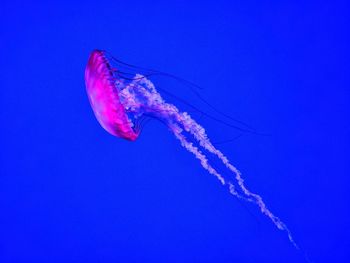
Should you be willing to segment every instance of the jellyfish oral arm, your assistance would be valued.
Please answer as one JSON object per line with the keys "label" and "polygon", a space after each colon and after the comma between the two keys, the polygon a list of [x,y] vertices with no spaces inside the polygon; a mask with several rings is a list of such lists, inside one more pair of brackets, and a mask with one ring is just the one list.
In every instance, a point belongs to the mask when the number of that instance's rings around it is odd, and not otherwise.
{"label": "jellyfish oral arm", "polygon": [[[160,120],[165,123],[173,134],[180,142],[182,146],[199,160],[202,167],[217,178],[222,185],[227,185],[231,194],[237,197],[254,203],[259,206],[261,212],[267,216],[274,223],[277,228],[286,232],[291,243],[298,248],[289,230],[285,224],[268,209],[260,196],[248,190],[246,186],[239,170],[229,162],[228,158],[211,143],[204,128],[194,121],[188,113],[184,112],[180,112],[176,106],[165,102],[154,86],[152,82],[147,79],[142,75],[136,74],[133,81],[120,92],[121,101],[128,112],[132,112],[136,118],[143,115],[151,116]],[[235,182],[228,180],[210,165],[206,156],[202,150],[205,150],[214,155],[219,159],[234,176]],[[198,143],[199,147],[195,146],[184,134],[190,134]],[[235,189],[235,183],[242,194]]]}

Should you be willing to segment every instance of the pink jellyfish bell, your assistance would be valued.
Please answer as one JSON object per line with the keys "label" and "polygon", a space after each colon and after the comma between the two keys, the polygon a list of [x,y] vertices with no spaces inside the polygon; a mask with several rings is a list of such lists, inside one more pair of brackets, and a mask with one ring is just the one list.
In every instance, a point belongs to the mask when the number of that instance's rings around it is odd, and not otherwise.
{"label": "pink jellyfish bell", "polygon": [[114,136],[123,138],[132,141],[136,140],[139,134],[139,130],[135,127],[133,123],[129,120],[124,107],[121,103],[117,88],[116,87],[118,80],[114,77],[113,70],[103,51],[98,50],[94,50],[90,55],[86,68],[85,73],[86,88],[89,100],[95,115],[98,121],[105,130]]}

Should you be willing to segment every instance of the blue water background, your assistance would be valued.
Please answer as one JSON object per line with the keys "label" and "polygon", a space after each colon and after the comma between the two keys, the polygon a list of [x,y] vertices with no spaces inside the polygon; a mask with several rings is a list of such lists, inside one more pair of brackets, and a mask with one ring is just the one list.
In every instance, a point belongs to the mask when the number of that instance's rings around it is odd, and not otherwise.
{"label": "blue water background", "polygon": [[[236,139],[238,131],[194,113],[213,141],[235,140],[217,146],[241,171],[249,189],[262,195],[269,208],[287,224],[298,244],[313,262],[350,262],[349,179],[349,98],[349,4],[344,1],[198,1],[126,1],[61,1],[46,3],[31,1],[5,1],[0,8],[1,135],[0,140],[0,262],[267,262],[306,262],[304,256],[290,244],[285,233],[280,231],[253,205],[237,201],[215,178],[202,169],[197,160],[187,152],[162,124],[155,121],[148,123],[138,141],[132,143],[111,136],[102,129],[94,117],[85,92],[84,69],[90,52],[95,48],[107,50],[126,62],[175,74],[202,86],[201,95],[222,111],[250,125],[269,136],[256,135],[247,133]],[[183,83],[162,79],[162,87],[210,112]],[[231,176],[223,167],[218,167],[225,176]],[[180,108],[184,106],[173,100]]]}

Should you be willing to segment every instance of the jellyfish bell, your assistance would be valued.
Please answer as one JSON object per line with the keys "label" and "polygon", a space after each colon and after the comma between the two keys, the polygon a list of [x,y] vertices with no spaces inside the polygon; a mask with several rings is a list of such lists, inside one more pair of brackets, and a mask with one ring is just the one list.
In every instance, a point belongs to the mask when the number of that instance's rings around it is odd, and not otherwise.
{"label": "jellyfish bell", "polygon": [[113,70],[108,60],[105,55],[104,51],[99,50],[95,50],[91,52],[85,71],[85,75],[86,89],[91,106],[96,117],[101,126],[108,132],[113,135],[128,140],[133,141],[138,138],[140,131],[128,117],[126,113],[125,109],[120,100],[119,91],[116,85],[118,81],[113,74]]}

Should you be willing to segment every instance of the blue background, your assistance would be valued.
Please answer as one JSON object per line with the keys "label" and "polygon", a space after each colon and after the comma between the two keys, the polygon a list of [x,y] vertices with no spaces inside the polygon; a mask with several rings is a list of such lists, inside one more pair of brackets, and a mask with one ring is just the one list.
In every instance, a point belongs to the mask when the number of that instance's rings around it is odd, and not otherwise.
{"label": "blue background", "polygon": [[[108,50],[115,56],[127,62],[172,73],[194,82],[203,87],[202,96],[226,113],[271,136],[246,134],[235,140],[218,146],[242,172],[248,187],[262,196],[271,210],[288,225],[296,241],[313,262],[350,262],[349,179],[349,20],[349,5],[344,2],[267,1],[263,4],[252,1],[218,1],[175,1],[171,3],[156,1],[90,1],[43,4],[31,1],[3,1],[0,10],[1,85],[0,228],[0,262],[305,262],[303,255],[290,244],[285,234],[277,229],[255,206],[238,202],[216,179],[201,168],[197,160],[183,148],[162,124],[153,121],[147,125],[139,139],[132,143],[111,136],[101,128],[93,115],[85,91],[84,70],[90,51],[96,48]],[[237,131],[205,118],[199,118],[213,142],[236,137]],[[191,97],[184,86],[164,79],[164,88],[191,101]],[[202,104],[203,111],[210,110]]]}

